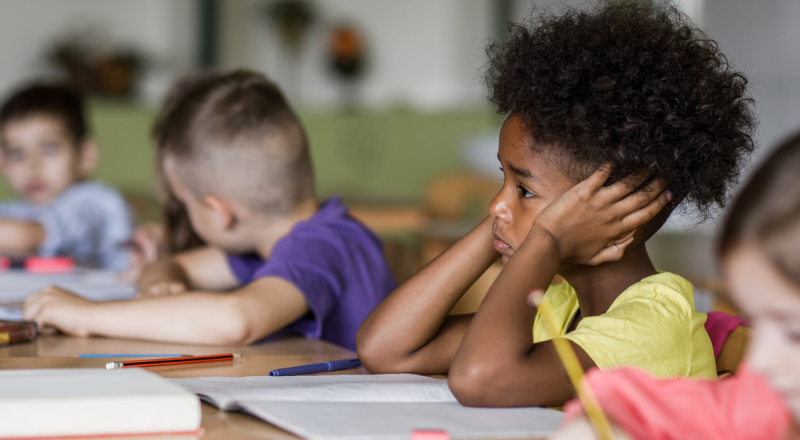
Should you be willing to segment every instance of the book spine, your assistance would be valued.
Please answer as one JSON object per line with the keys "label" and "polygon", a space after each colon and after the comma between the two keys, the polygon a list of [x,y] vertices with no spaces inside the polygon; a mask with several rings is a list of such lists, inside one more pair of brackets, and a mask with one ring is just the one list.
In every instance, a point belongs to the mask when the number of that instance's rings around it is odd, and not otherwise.
{"label": "book spine", "polygon": [[12,344],[32,341],[35,340],[38,335],[38,330],[35,322],[23,322],[18,325],[10,326],[0,326],[0,347],[6,346]]}

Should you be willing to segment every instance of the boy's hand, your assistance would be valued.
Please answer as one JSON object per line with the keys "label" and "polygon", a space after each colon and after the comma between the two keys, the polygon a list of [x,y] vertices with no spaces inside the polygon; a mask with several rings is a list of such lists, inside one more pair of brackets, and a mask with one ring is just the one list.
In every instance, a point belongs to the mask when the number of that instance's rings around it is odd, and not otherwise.
{"label": "boy's hand", "polygon": [[185,284],[181,282],[167,281],[158,282],[143,289],[137,292],[136,299],[149,298],[185,293],[187,290]]}
{"label": "boy's hand", "polygon": [[79,296],[56,287],[49,287],[27,297],[24,303],[23,316],[24,320],[33,320],[45,331],[49,328],[56,328],[67,334],[75,336],[88,336],[88,332],[83,324],[86,319],[86,315],[94,305],[94,303]]}
{"label": "boy's hand", "polygon": [[561,260],[582,264],[596,265],[605,262],[619,260],[623,255],[625,249],[633,240],[636,229],[653,219],[672,198],[671,193],[663,190],[663,183],[656,179],[640,191],[630,194],[648,177],[643,175],[631,175],[607,187],[602,187],[611,172],[610,165],[604,164],[588,178],[563,194],[540,213],[534,221],[529,237],[539,233],[544,233],[552,238],[559,252]]}
{"label": "boy's hand", "polygon": [[124,281],[137,281],[145,267],[155,264],[160,259],[164,257],[165,252],[163,248],[164,236],[164,232],[163,227],[159,224],[147,224],[137,229],[130,240],[133,248],[131,254],[131,262],[130,267],[127,271],[122,273],[120,279]]}

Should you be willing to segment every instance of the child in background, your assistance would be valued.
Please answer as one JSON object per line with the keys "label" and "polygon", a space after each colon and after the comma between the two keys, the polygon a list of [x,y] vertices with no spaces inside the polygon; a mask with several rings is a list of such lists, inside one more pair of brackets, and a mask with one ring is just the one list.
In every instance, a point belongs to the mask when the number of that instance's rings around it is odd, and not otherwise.
{"label": "child in background", "polygon": [[[673,380],[660,381],[637,369],[619,369],[602,373],[592,372],[586,378],[604,411],[627,434],[618,438],[678,440],[695,438],[713,440],[722,439],[763,440],[794,439],[800,437],[800,341],[800,175],[800,134],[780,146],[754,175],[742,191],[728,214],[719,245],[719,252],[730,296],[752,325],[752,338],[745,361],[735,376],[717,382]],[[578,402],[567,405],[567,411],[574,420],[556,437],[563,440],[595,438],[584,418],[574,419],[582,410]]]}
{"label": "child in background", "polygon": [[21,196],[22,200],[0,204],[0,254],[15,256],[35,254],[42,256],[69,256],[82,266],[119,270],[127,269],[129,262],[129,252],[119,244],[129,239],[132,233],[132,220],[126,203],[119,193],[101,184],[88,179],[98,160],[97,146],[89,135],[84,115],[84,105],[81,97],[65,88],[50,86],[34,86],[16,92],[0,109],[0,168],[15,191]]}
{"label": "child in background", "polygon": [[[636,365],[660,377],[678,376],[704,378],[717,376],[712,347],[704,327],[705,315],[694,310],[692,285],[680,276],[655,270],[644,245],[682,201],[705,212],[724,201],[753,145],[754,120],[744,78],[730,67],[714,42],[706,39],[675,9],[606,3],[591,11],[569,9],[561,15],[543,15],[528,25],[514,25],[505,46],[491,46],[487,78],[491,100],[507,117],[501,129],[498,157],[505,183],[489,207],[490,217],[397,289],[370,314],[359,331],[357,348],[361,361],[371,372],[449,373],[449,386],[461,403],[477,406],[561,406],[575,395],[550,339],[560,336],[569,340],[585,369]],[[505,265],[475,315],[447,316],[468,287],[500,256]],[[526,302],[527,293],[542,288],[556,314],[559,333],[553,335]],[[566,280],[547,289],[556,273]]]}
{"label": "child in background", "polygon": [[186,207],[193,230],[209,245],[181,253],[147,268],[138,283],[142,291],[163,283],[180,283],[188,293],[109,303],[93,303],[53,287],[28,297],[23,308],[24,317],[75,335],[98,335],[191,343],[234,344],[254,342],[283,329],[354,348],[356,330],[369,311],[397,285],[383,256],[379,238],[351,217],[337,197],[318,206],[314,196],[311,161],[303,129],[276,86],[261,75],[243,70],[230,73],[204,76],[183,87],[179,97],[165,106],[159,119],[164,124],[157,130],[161,164],[171,193]]}

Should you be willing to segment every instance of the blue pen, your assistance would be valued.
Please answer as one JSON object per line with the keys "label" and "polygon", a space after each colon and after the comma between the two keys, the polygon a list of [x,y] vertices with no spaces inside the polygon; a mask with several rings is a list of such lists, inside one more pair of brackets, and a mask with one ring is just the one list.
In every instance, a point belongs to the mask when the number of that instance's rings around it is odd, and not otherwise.
{"label": "blue pen", "polygon": [[287,376],[325,372],[357,368],[361,366],[359,359],[349,359],[347,360],[342,360],[330,361],[322,363],[312,364],[286,368],[272,370],[269,372],[269,376]]}
{"label": "blue pen", "polygon": [[152,358],[161,357],[182,357],[187,355],[181,354],[80,354],[73,357],[84,358],[95,358],[118,357],[154,357]]}

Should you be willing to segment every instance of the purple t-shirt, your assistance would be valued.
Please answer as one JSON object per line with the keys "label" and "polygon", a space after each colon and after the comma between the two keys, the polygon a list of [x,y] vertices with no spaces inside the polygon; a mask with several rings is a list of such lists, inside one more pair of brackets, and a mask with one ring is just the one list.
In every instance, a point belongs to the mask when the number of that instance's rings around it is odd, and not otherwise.
{"label": "purple t-shirt", "polygon": [[247,284],[258,278],[278,277],[295,285],[305,297],[311,312],[288,326],[285,330],[297,332],[307,337],[323,339],[355,350],[356,332],[364,319],[397,285],[383,255],[381,241],[368,228],[349,216],[347,209],[338,198],[331,198],[308,220],[297,223],[290,232],[276,243],[267,261],[254,254],[228,256],[228,261],[233,272],[242,284]]}

